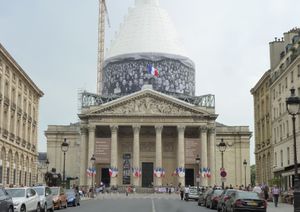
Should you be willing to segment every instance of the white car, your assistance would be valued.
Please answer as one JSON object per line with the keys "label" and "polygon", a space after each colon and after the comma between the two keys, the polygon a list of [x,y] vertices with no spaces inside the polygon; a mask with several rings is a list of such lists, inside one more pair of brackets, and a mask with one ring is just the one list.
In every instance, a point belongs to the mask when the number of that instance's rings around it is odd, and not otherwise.
{"label": "white car", "polygon": [[21,188],[10,188],[6,189],[7,193],[12,197],[12,199],[14,206],[14,212],[26,212],[33,211],[40,212],[41,210],[40,203],[40,199],[36,191],[32,188],[27,187],[23,187]]}
{"label": "white car", "polygon": [[43,212],[48,212],[48,211],[52,212],[54,211],[53,196],[50,188],[46,186],[36,186],[32,187],[38,194],[40,198],[40,202],[41,208]]}

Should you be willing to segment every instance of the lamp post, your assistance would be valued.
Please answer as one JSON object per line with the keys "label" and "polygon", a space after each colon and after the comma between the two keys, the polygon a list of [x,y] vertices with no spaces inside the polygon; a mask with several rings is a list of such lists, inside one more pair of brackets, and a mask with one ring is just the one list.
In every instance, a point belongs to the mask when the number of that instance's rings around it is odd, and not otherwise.
{"label": "lamp post", "polygon": [[61,145],[61,149],[64,154],[63,165],[63,184],[65,188],[65,162],[66,152],[68,151],[69,145],[66,141],[66,138],[64,138],[64,141]]}
{"label": "lamp post", "polygon": [[195,160],[196,160],[197,167],[198,165],[198,174],[195,176],[197,176],[196,180],[197,178],[197,193],[199,196],[199,192],[200,188],[199,190],[200,180],[200,158],[198,154]]}
{"label": "lamp post", "polygon": [[[218,148],[221,153],[221,167],[223,171],[224,168],[224,152],[225,152],[227,147],[226,143],[225,143],[223,138],[221,138],[221,142],[218,144]],[[224,189],[224,181],[222,181],[222,189]]]}
{"label": "lamp post", "polygon": [[243,162],[244,167],[245,171],[245,190],[246,188],[246,175],[247,177],[246,173],[247,163],[246,158]]}
{"label": "lamp post", "polygon": [[92,165],[92,171],[91,178],[92,176],[91,184],[91,188],[92,190],[91,195],[93,199],[94,197],[94,179],[93,181],[94,177],[94,166],[96,159],[94,155],[95,154],[93,154],[90,160]]}
{"label": "lamp post", "polygon": [[46,164],[47,174],[48,172],[48,167],[50,163],[47,157],[45,164]]}
{"label": "lamp post", "polygon": [[296,140],[296,136],[295,123],[296,115],[298,115],[300,111],[300,99],[299,97],[295,95],[295,90],[293,87],[291,90],[290,88],[291,94],[291,96],[286,99],[286,107],[289,114],[290,115],[292,116],[293,130],[294,156],[294,201],[294,211],[300,211],[300,201],[295,201],[300,199],[300,184],[298,172],[297,152]]}

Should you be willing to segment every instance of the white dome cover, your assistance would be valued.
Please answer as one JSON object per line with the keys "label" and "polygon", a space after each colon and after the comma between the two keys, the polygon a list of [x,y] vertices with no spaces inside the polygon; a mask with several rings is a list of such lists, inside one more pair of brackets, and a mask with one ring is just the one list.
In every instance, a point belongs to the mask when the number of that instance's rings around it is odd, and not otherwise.
{"label": "white dome cover", "polygon": [[107,51],[106,58],[114,57],[120,55],[138,53],[165,53],[174,55],[187,56],[185,51],[177,36],[177,33],[166,11],[159,7],[159,0],[135,0],[135,7],[129,10],[129,12],[119,30],[111,44],[110,49]]}

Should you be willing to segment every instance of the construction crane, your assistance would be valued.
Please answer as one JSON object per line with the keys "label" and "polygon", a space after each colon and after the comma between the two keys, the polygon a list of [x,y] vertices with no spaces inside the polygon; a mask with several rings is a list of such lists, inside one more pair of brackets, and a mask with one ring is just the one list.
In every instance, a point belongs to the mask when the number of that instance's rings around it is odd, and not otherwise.
{"label": "construction crane", "polygon": [[110,28],[110,24],[108,12],[105,0],[99,0],[99,11],[98,30],[98,41],[97,70],[97,93],[100,95],[102,95],[103,85],[103,75],[104,61],[105,51],[104,53],[105,47],[105,17]]}

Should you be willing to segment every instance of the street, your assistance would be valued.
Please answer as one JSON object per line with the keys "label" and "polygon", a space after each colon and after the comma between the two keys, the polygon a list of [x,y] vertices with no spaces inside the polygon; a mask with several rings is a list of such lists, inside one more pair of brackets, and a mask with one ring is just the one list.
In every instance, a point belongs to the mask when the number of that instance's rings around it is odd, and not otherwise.
{"label": "street", "polygon": [[[68,212],[99,212],[103,211],[108,212],[166,212],[186,212],[184,211],[193,212],[211,212],[217,210],[211,210],[197,205],[197,202],[193,201],[185,202],[187,201],[181,201],[177,195],[153,194],[141,194],[125,196],[124,194],[116,194],[112,195],[100,195],[95,199],[89,200],[85,200],[81,202],[81,206],[77,207],[70,207],[66,209],[63,209],[63,211]],[[279,204],[279,207],[275,209],[273,203],[269,203],[267,212],[275,212],[279,211],[292,212],[292,207],[289,205]]]}

